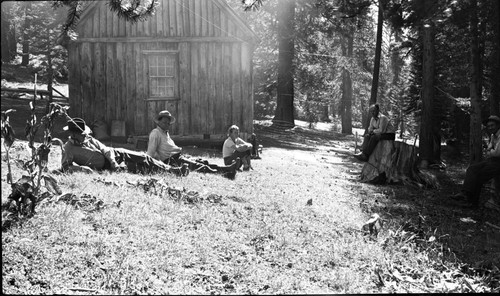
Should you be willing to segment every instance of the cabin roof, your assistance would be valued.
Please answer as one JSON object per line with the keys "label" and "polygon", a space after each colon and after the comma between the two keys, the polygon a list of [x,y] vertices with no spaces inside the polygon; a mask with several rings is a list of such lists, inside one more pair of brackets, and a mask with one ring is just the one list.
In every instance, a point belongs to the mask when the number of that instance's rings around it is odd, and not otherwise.
{"label": "cabin roof", "polygon": [[[234,20],[247,36],[248,36],[253,40],[258,40],[259,38],[246,22],[227,4],[226,0],[210,0],[214,3],[232,19]],[[99,4],[104,2],[102,1],[92,1],[84,2],[82,8],[83,12],[80,17],[79,23],[83,22],[95,11]],[[179,0],[173,0],[178,3]],[[165,1],[163,0],[157,0],[160,1]]]}

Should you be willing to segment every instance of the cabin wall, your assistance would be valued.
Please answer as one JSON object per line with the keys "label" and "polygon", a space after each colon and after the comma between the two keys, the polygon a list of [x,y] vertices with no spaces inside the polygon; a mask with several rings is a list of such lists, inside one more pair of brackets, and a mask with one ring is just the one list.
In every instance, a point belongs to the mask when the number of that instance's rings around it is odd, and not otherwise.
{"label": "cabin wall", "polygon": [[[128,134],[141,135],[147,134],[154,127],[153,118],[160,111],[168,108],[177,118],[177,123],[171,126],[173,135],[223,135],[231,124],[238,124],[242,130],[252,132],[253,104],[251,61],[250,46],[241,43],[189,42],[176,43],[160,42],[117,42],[97,43],[85,42],[72,45],[70,62],[70,84],[71,116],[82,116],[89,124],[96,120],[103,120],[110,125],[113,120],[125,120]],[[178,88],[179,98],[175,100],[164,100],[148,101],[148,70],[145,52],[154,50],[176,51],[178,56]]]}
{"label": "cabin wall", "polygon": [[[184,136],[193,135],[224,135],[231,124],[237,124],[243,132],[253,132],[253,100],[252,45],[242,39],[246,34],[218,1],[182,0],[163,0],[154,17],[147,21],[134,24],[121,20],[102,2],[84,14],[77,30],[79,34],[77,41],[71,43],[69,49],[70,115],[83,117],[89,124],[96,120],[103,120],[110,126],[113,119],[126,121],[127,134],[146,135],[155,127],[153,120],[160,110],[169,109],[178,120],[171,127],[171,134]],[[147,55],[154,51],[175,53],[177,58],[176,98],[152,100],[149,96],[149,84]]]}

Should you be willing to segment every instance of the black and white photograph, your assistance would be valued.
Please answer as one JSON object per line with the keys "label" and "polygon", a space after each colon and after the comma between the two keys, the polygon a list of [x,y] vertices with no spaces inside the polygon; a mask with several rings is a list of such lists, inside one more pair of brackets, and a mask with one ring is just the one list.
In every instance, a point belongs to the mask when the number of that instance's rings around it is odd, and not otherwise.
{"label": "black and white photograph", "polygon": [[82,0],[18,1],[1,1],[1,157],[2,295],[245,295],[437,293],[500,293],[500,0]]}

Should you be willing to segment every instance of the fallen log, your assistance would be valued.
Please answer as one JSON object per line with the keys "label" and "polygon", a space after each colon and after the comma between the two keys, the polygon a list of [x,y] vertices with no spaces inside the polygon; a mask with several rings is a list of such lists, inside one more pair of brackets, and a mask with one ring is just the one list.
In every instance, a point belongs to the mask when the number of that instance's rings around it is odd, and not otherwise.
{"label": "fallen log", "polygon": [[379,184],[399,183],[406,184],[413,184],[428,187],[435,188],[439,186],[436,177],[429,172],[418,169],[417,164],[418,157],[416,147],[400,141],[384,140],[380,140],[375,149],[363,167],[361,174],[361,181]]}

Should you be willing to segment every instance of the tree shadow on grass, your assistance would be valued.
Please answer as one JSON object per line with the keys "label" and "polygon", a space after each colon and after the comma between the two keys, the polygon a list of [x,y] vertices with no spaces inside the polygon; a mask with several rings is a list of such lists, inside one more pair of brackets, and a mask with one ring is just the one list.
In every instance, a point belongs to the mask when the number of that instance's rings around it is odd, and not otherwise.
{"label": "tree shadow on grass", "polygon": [[323,131],[303,128],[298,126],[292,129],[277,129],[270,127],[260,126],[256,126],[255,131],[260,142],[265,147],[273,147],[293,150],[312,151],[316,151],[318,145],[324,145],[329,146],[334,141],[343,141],[352,140],[352,135],[346,135],[331,131]]}
{"label": "tree shadow on grass", "polygon": [[[482,207],[474,209],[464,207],[449,197],[459,189],[465,170],[460,166],[450,168],[446,171],[438,171],[434,172],[441,185],[440,189],[428,189],[402,185],[373,185],[376,195],[363,201],[363,209],[370,213],[377,213],[389,220],[395,225],[406,227],[411,226],[412,230],[419,235],[426,241],[435,236],[438,243],[443,247],[442,251],[449,262],[461,262],[461,269],[463,273],[489,275],[495,266],[500,266],[500,232],[496,229],[492,228],[488,224],[500,225],[500,216],[498,212]],[[494,194],[488,190],[483,190],[481,199],[486,200]]]}

